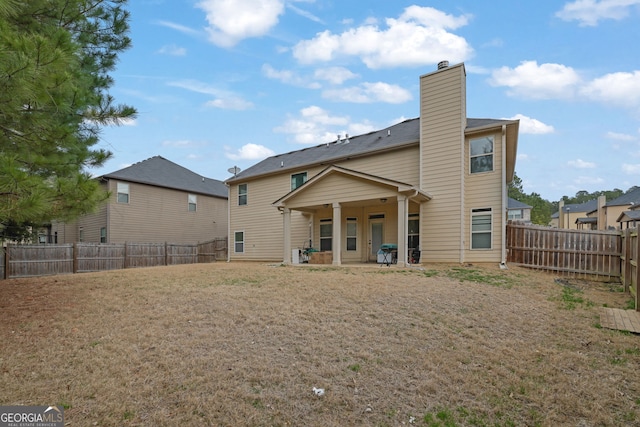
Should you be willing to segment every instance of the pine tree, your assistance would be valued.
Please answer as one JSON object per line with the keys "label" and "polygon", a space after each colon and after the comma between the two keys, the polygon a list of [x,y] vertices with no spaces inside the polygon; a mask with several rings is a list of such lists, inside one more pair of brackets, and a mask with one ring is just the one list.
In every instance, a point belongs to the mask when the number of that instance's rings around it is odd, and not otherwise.
{"label": "pine tree", "polygon": [[129,14],[124,8],[127,0],[0,0],[0,224],[44,224],[53,219],[68,220],[94,210],[107,196],[86,169],[101,166],[113,154],[97,147],[101,127],[135,117],[135,108],[116,104],[108,91],[114,82],[109,74],[115,67],[118,54],[130,47],[131,41],[127,35]]}

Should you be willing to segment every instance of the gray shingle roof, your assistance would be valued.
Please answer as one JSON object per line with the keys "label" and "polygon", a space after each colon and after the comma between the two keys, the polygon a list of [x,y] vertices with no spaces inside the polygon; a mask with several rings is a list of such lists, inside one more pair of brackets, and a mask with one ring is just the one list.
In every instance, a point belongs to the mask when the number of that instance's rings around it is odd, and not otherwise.
{"label": "gray shingle roof", "polygon": [[512,198],[508,198],[508,209],[523,209],[532,208],[532,206],[526,204]]}
{"label": "gray shingle roof", "polygon": [[[563,212],[574,212],[572,213],[581,212],[591,212],[597,210],[598,205],[597,204],[597,199],[595,199],[579,204],[566,204],[563,208]],[[550,218],[559,218],[559,212],[555,212]]]}
{"label": "gray shingle roof", "polygon": [[[234,177],[227,180],[227,182],[240,180],[274,172],[283,169],[294,169],[312,165],[327,165],[337,161],[372,153],[378,151],[388,150],[411,144],[418,144],[420,136],[420,118],[406,120],[384,129],[357,136],[350,136],[346,141],[343,137],[340,142],[336,141],[269,157],[239,173]],[[483,119],[468,118],[466,130],[512,123],[512,120]]]}
{"label": "gray shingle roof", "polygon": [[635,205],[640,204],[640,187],[637,187],[625,194],[611,201],[607,202],[605,206],[614,206]]}
{"label": "gray shingle roof", "polygon": [[224,182],[199,175],[160,156],[155,156],[114,172],[103,175],[99,178],[120,180],[186,191],[199,194],[224,198],[228,198],[228,189]]}

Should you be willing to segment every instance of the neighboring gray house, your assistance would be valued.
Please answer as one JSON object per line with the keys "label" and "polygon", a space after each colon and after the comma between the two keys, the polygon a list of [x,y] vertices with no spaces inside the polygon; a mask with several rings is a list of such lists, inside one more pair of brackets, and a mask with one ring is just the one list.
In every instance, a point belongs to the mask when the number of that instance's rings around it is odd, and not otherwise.
{"label": "neighboring gray house", "polygon": [[507,206],[508,213],[507,218],[508,220],[519,221],[526,223],[531,223],[531,214],[532,206],[528,205],[517,200],[512,198],[508,198],[508,208]]}
{"label": "neighboring gray house", "polygon": [[227,236],[228,225],[228,189],[222,181],[204,177],[191,171],[160,156],[155,156],[120,170],[98,177],[103,188],[111,193],[110,199],[95,213],[86,215],[71,223],[52,223],[50,241],[57,243],[89,242],[104,243],[141,242],[148,243],[196,243]]}

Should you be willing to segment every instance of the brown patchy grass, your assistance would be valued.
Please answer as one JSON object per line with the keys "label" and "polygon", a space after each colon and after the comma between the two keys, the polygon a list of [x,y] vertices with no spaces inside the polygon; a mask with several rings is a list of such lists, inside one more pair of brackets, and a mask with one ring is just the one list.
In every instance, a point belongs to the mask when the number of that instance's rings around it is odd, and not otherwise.
{"label": "brown patchy grass", "polygon": [[[504,271],[494,266],[426,266],[425,270],[378,267],[288,267],[258,264],[218,263],[0,281],[0,405],[64,405],[66,423],[76,426],[242,426],[402,426],[595,426],[640,425],[640,338],[636,335],[599,328],[599,306],[626,308],[629,298],[617,285],[573,281],[558,283],[553,276],[514,267]],[[311,387],[325,388],[325,396],[317,397]]]}

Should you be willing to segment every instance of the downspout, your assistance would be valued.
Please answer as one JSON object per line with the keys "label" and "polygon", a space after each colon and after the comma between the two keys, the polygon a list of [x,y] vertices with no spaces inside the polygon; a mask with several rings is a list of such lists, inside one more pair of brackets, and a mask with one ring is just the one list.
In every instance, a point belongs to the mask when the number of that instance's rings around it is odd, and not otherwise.
{"label": "downspout", "polygon": [[231,196],[230,187],[228,183],[225,183],[225,184],[227,188],[228,199],[227,197],[228,202],[228,206],[227,225],[228,230],[227,231],[227,262],[230,262],[231,246],[231,208],[230,210],[231,204]]}
{"label": "downspout", "polygon": [[506,263],[506,219],[508,204],[507,199],[508,195],[506,177],[506,125],[502,125],[502,142],[501,146],[502,164],[501,173],[502,171],[502,208],[501,223],[502,231],[501,238],[502,242],[501,247],[501,259],[500,268],[505,269],[507,268]]}

